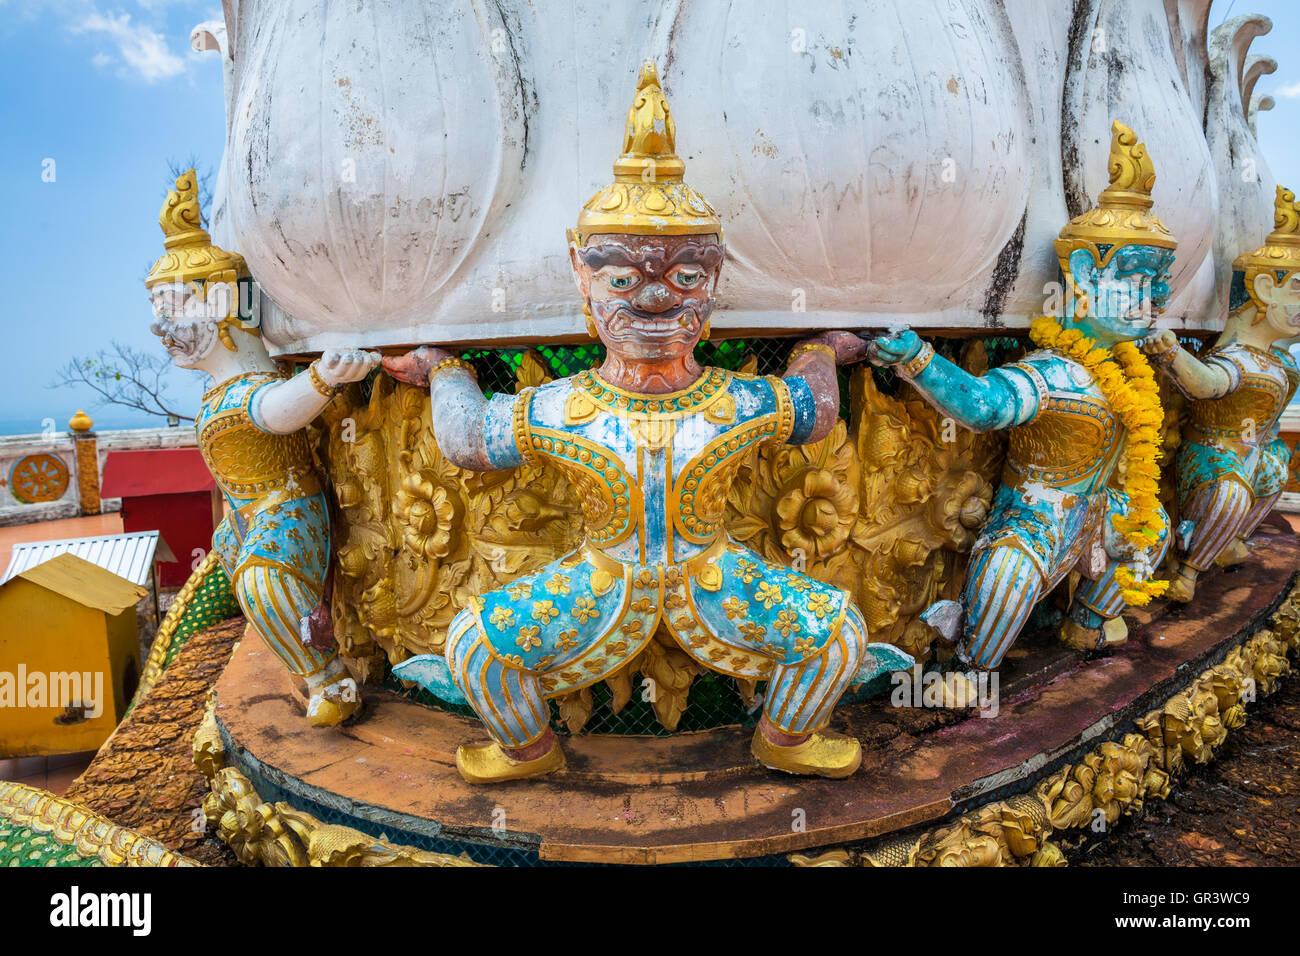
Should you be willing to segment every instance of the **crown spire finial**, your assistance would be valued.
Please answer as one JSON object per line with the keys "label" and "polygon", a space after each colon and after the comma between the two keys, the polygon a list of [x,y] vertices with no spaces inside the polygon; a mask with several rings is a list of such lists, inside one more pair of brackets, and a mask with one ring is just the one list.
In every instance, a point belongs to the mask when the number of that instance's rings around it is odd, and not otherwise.
{"label": "crown spire finial", "polygon": [[1099,204],[1103,207],[1110,205],[1134,205],[1149,209],[1154,204],[1151,195],[1156,178],[1154,166],[1145,146],[1131,128],[1116,120],[1112,126],[1112,138],[1109,162],[1109,185],[1101,194]]}
{"label": "crown spire finial", "polygon": [[158,223],[164,235],[165,252],[154,265],[145,281],[146,287],[168,282],[201,281],[219,273],[232,272],[234,278],[249,276],[243,256],[228,252],[213,244],[209,232],[202,226],[202,215],[198,195],[196,171],[192,168],[175,178],[175,188],[169,191],[159,214]]}
{"label": "crown spire finial", "polygon": [[1150,212],[1153,205],[1152,192],[1156,178],[1154,164],[1145,146],[1131,128],[1117,120],[1112,123],[1112,137],[1108,163],[1109,183],[1099,196],[1097,205],[1069,221],[1062,229],[1055,245],[1062,272],[1067,278],[1072,274],[1067,261],[1076,249],[1090,249],[1099,265],[1104,264],[1114,249],[1124,245],[1141,244],[1170,249],[1176,249],[1176,241],[1165,225]]}
{"label": "crown spire finial", "polygon": [[613,164],[614,182],[589,199],[582,209],[575,229],[569,230],[570,240],[582,245],[592,234],[670,235],[722,235],[720,218],[704,198],[684,181],[685,164],[675,152],[676,125],[653,60],[646,60],[640,68],[634,97],[626,116],[622,152]]}

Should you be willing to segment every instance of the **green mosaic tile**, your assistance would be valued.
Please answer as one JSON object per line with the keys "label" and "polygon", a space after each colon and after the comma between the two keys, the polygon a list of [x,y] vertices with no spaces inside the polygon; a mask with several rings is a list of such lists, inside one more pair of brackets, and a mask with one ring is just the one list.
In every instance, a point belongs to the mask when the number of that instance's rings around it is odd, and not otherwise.
{"label": "green mosaic tile", "polygon": [[101,867],[106,866],[98,856],[83,857],[77,850],[76,846],[61,844],[51,835],[41,833],[30,828],[18,826],[7,820],[0,820],[0,867]]}

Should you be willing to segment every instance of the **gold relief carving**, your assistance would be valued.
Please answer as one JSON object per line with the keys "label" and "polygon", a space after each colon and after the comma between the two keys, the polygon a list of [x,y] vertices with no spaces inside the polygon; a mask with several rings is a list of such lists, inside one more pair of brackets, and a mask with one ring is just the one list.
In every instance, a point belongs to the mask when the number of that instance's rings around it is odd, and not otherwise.
{"label": "gold relief carving", "polygon": [[74,846],[82,858],[96,856],[108,867],[193,867],[203,865],[169,849],[164,845],[136,831],[125,828],[86,808],[41,789],[12,781],[0,781],[0,817],[20,827],[51,835],[58,844]]}
{"label": "gold relief carving", "polygon": [[[499,588],[574,549],[583,539],[580,493],[601,493],[582,482],[583,450],[566,435],[562,462],[571,477],[529,464],[510,472],[464,472],[442,458],[433,435],[427,392],[380,375],[364,401],[360,384],[349,385],[322,414],[317,447],[336,494],[333,612],[338,642],[365,680],[382,675],[384,658],[394,664],[414,654],[441,652],[450,620],[472,597]],[[755,455],[724,455],[726,468],[737,470],[722,516],[730,534],[773,561],[806,568],[807,573],[848,591],[864,612],[874,641],[890,642],[924,658],[933,632],[914,618],[931,600],[957,596],[965,556],[987,511],[1005,439],[976,435],[943,420],[917,395],[901,401],[878,393],[865,366],[855,373],[853,425],[841,422],[827,439],[809,446],[763,445]],[[657,717],[675,728],[698,669],[664,632],[614,682],[627,680],[643,666],[655,670]],[[669,416],[693,409],[717,415],[735,415],[722,390],[730,373],[718,372],[697,388],[674,396]],[[587,415],[587,399],[600,408],[645,400],[616,392],[589,374],[579,376],[583,400],[567,408],[569,416]],[[527,352],[517,375],[517,392],[549,380],[542,358]],[[558,459],[556,440],[531,429],[527,442],[537,458]],[[563,703],[566,723],[575,730],[584,725],[591,709],[577,699]],[[983,350],[976,342],[963,351],[965,367],[982,372]],[[715,583],[707,566],[696,582],[706,588]],[[615,500],[608,529],[621,527]],[[740,374],[754,372],[752,359]]]}
{"label": "gold relief carving", "polygon": [[[978,435],[947,422],[907,386],[904,399],[888,397],[876,389],[870,370],[862,365],[852,375],[852,421],[838,423],[826,440],[806,446],[767,445],[739,472],[728,499],[728,528],[732,535],[768,559],[794,565],[802,558],[808,574],[848,591],[864,615],[872,641],[894,643],[923,661],[934,633],[915,617],[935,599],[957,597],[966,557],[989,506],[1006,439],[996,434]],[[962,366],[978,373],[986,367],[983,346],[973,342],[962,351]]]}
{"label": "gold relief carving", "polygon": [[92,435],[78,435],[74,440],[78,494],[81,515],[99,514],[102,510],[102,506],[97,439]]}
{"label": "gold relief carving", "polygon": [[225,766],[225,755],[212,700],[193,740],[194,764],[209,781],[210,790],[203,803],[204,816],[243,864],[288,867],[473,867],[482,866],[465,857],[424,851],[375,838],[348,827],[326,823],[283,802],[265,803],[245,775],[235,768]]}
{"label": "gold relief carving", "polygon": [[1042,414],[1031,422],[1011,431],[1009,438],[1008,469],[1017,471],[1017,479],[1037,481],[1057,487],[1076,482],[1102,466],[1115,439],[1115,418],[1102,403],[1084,399],[1050,397],[1043,403]]}
{"label": "gold relief carving", "polygon": [[[368,400],[363,400],[360,385],[349,385],[322,415],[318,445],[338,503],[335,526],[336,568],[333,603],[336,637],[344,654],[359,661],[364,679],[381,675],[384,656],[393,664],[419,653],[441,653],[451,619],[475,596],[500,587],[566,553],[581,540],[581,515],[568,482],[554,471],[528,466],[505,472],[473,472],[460,469],[442,456],[433,433],[427,391],[378,375]],[[532,388],[549,380],[544,362],[534,352],[525,353],[517,374],[517,391]]]}
{"label": "gold relief carving", "polygon": [[[1188,415],[1189,437],[1194,441],[1211,444],[1220,439],[1241,440],[1247,421],[1258,423],[1261,429],[1272,422],[1278,408],[1285,404],[1287,386],[1270,376],[1257,373],[1247,373],[1242,376],[1241,385],[1231,393],[1213,401],[1199,401],[1191,404]],[[1270,356],[1270,360],[1278,366],[1282,363]]]}
{"label": "gold relief carving", "polygon": [[1252,685],[1257,695],[1270,695],[1292,667],[1287,654],[1300,651],[1300,587],[1297,583],[1266,627],[1229,652],[1222,663],[1205,671],[1158,708],[1132,722],[1140,732],[1100,744],[1074,764],[1066,764],[1026,793],[980,807],[935,830],[915,836],[887,838],[854,850],[831,849],[814,856],[799,853],[788,857],[794,865],[873,866],[1066,866],[1065,854],[1049,838],[1067,831],[1094,827],[1101,818],[1108,827],[1124,816],[1141,811],[1147,799],[1168,799],[1175,775],[1193,762],[1204,762],[1226,738],[1227,731],[1245,724],[1244,702]]}
{"label": "gold relief carving", "polygon": [[69,482],[69,471],[64,461],[56,455],[41,453],[22,457],[12,468],[10,480],[11,492],[22,503],[42,503],[58,500],[66,492]]}

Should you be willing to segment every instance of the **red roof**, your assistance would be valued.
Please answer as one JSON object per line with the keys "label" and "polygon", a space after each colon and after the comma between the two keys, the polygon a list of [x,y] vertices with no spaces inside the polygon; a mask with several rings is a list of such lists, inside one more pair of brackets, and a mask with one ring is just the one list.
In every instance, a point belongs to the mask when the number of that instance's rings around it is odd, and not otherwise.
{"label": "red roof", "polygon": [[108,498],[121,498],[151,495],[176,494],[212,490],[215,484],[197,448],[179,448],[108,452],[104,468],[101,490],[101,496]]}

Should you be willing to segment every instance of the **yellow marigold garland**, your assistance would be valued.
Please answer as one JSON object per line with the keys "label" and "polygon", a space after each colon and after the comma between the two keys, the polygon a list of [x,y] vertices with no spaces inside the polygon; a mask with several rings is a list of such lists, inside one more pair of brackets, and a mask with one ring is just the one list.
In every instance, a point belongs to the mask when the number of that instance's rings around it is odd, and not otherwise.
{"label": "yellow marigold garland", "polygon": [[[1159,467],[1163,413],[1154,374],[1144,354],[1131,342],[1117,343],[1111,350],[1098,346],[1078,329],[1065,329],[1051,317],[1042,316],[1031,325],[1030,337],[1039,347],[1054,350],[1085,366],[1125,428],[1123,489],[1129,500],[1128,514],[1112,516],[1113,527],[1138,549],[1149,549],[1157,544],[1165,523],[1159,508]],[[1122,566],[1115,575],[1125,601],[1131,606],[1143,606],[1168,588],[1168,581],[1142,580]]]}

